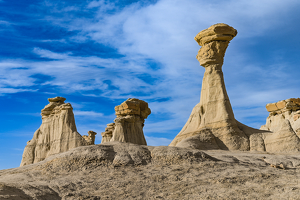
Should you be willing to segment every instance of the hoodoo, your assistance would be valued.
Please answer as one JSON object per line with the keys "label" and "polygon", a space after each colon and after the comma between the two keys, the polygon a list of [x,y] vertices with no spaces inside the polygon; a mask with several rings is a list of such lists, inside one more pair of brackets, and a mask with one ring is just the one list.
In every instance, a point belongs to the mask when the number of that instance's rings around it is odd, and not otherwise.
{"label": "hoodoo", "polygon": [[187,122],[179,134],[175,138],[169,146],[193,146],[202,149],[219,149],[242,150],[249,150],[249,140],[245,133],[239,129],[237,122],[234,117],[233,111],[226,90],[223,75],[222,68],[225,52],[230,41],[236,36],[237,32],[235,29],[225,24],[216,24],[207,29],[200,32],[196,35],[195,39],[202,48],[198,52],[197,58],[200,63],[205,69],[202,86],[200,102],[194,108]]}
{"label": "hoodoo", "polygon": [[38,162],[43,160],[47,157],[51,155],[67,151],[75,147],[88,145],[88,143],[78,132],[75,124],[75,120],[72,107],[70,103],[63,103],[66,99],[62,97],[57,97],[48,99],[49,103],[41,112],[42,118],[42,123],[40,127],[34,134],[33,138],[29,141],[28,141],[23,153],[21,164],[22,166]]}
{"label": "hoodoo", "polygon": [[196,35],[195,39],[202,48],[198,52],[197,58],[200,63],[205,69],[202,86],[200,102],[193,109],[188,121],[169,146],[173,146],[200,149],[245,150],[276,152],[283,152],[300,151],[300,99],[289,99],[275,103],[269,104],[266,107],[270,113],[266,125],[262,126],[260,130],[249,127],[241,123],[236,120],[226,90],[223,75],[222,68],[225,52],[230,41],[236,36],[237,32],[234,28],[225,24],[221,23],[212,26],[207,29],[200,32]]}
{"label": "hoodoo", "polygon": [[131,143],[143,145],[147,145],[144,135],[143,130],[145,120],[151,112],[147,102],[134,98],[129,98],[124,102],[120,105],[115,107],[115,113],[117,117],[114,121],[115,123],[108,124],[106,129],[102,134],[102,143],[111,141],[115,141]]}

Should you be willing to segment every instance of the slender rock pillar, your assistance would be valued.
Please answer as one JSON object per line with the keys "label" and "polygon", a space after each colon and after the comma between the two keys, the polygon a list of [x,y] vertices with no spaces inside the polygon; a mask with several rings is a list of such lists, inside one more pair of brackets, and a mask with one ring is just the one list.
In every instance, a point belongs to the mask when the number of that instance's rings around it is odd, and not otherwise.
{"label": "slender rock pillar", "polygon": [[179,134],[175,138],[170,145],[171,146],[191,147],[201,149],[218,149],[241,150],[249,150],[249,142],[248,138],[238,127],[237,121],[235,120],[232,108],[226,90],[223,75],[222,68],[225,52],[230,41],[236,36],[237,32],[235,29],[225,24],[215,24],[209,28],[198,33],[195,38],[198,44],[203,47],[198,52],[197,59],[205,69],[202,86],[200,102],[194,108],[187,122]]}

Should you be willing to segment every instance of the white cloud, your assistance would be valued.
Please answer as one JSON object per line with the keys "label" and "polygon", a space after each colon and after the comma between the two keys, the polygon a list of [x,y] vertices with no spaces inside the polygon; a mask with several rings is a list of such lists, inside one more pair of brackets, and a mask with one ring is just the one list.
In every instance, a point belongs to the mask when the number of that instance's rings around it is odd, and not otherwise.
{"label": "white cloud", "polygon": [[80,116],[95,117],[103,117],[104,115],[103,113],[99,113],[94,111],[83,111],[75,110],[73,111],[75,116]]}
{"label": "white cloud", "polygon": [[[254,62],[248,54],[241,52],[241,45],[234,41],[257,44],[257,38],[270,34],[275,34],[274,30],[280,31],[283,24],[288,23],[291,16],[289,11],[300,5],[300,1],[291,0],[282,1],[278,0],[228,1],[186,1],[160,0],[156,4],[143,6],[137,2],[115,12],[106,12],[116,8],[116,4],[105,1],[92,1],[85,7],[80,8],[70,7],[59,10],[49,4],[56,12],[91,11],[98,9],[94,18],[76,17],[66,14],[58,19],[53,16],[47,17],[54,25],[66,28],[70,31],[78,31],[78,34],[61,41],[83,42],[89,40],[115,48],[124,57],[106,59],[94,56],[83,57],[79,56],[74,56],[71,52],[59,53],[37,47],[32,51],[43,58],[56,59],[49,61],[10,60],[0,62],[0,94],[34,90],[36,78],[32,75],[41,74],[51,77],[51,79],[39,84],[57,87],[65,93],[81,92],[85,95],[106,97],[112,99],[125,99],[133,96],[150,101],[150,107],[155,116],[162,114],[168,115],[170,119],[154,120],[147,122],[152,126],[145,125],[145,132],[167,132],[176,128],[180,128],[186,121],[193,107],[199,100],[202,78],[204,70],[195,58],[199,47],[193,38],[197,33],[213,24],[220,22],[227,23],[237,29],[239,33],[230,46],[226,55],[224,67],[225,79],[232,104],[241,119],[245,119],[250,116],[255,116],[244,107],[263,107],[267,102],[288,98],[299,93],[299,83],[290,71],[285,71],[284,67],[289,65],[289,61],[275,60],[266,66],[264,61],[259,60]],[[99,117],[102,113],[94,112],[75,111],[80,115]],[[148,59],[160,65],[157,69],[153,69],[147,63]],[[168,98],[165,102],[154,101],[159,98]],[[256,109],[252,109],[251,112],[263,113]],[[141,78],[142,75],[148,75],[148,79]],[[253,78],[245,81],[246,77]]]}
{"label": "white cloud", "polygon": [[151,137],[145,136],[146,141],[148,146],[168,146],[171,142],[172,140],[171,139],[163,138],[155,137]]}
{"label": "white cloud", "polygon": [[58,59],[67,59],[70,54],[72,54],[71,52],[69,53],[65,53],[61,54],[52,52],[48,50],[38,48],[35,48],[34,47],[33,52],[37,54],[41,57],[43,58]]}

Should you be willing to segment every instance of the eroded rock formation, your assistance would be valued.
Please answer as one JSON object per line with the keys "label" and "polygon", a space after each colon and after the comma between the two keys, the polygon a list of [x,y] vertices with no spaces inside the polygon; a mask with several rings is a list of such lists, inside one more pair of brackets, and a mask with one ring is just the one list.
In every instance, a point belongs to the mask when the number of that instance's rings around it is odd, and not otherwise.
{"label": "eroded rock formation", "polygon": [[72,107],[70,103],[63,103],[66,99],[62,97],[57,97],[48,99],[49,103],[41,112],[42,118],[42,123],[40,127],[34,134],[32,140],[28,141],[23,153],[21,164],[22,166],[38,162],[43,160],[47,157],[51,155],[67,151],[70,149],[80,146],[88,145],[88,143],[78,132],[75,124],[75,120]]}
{"label": "eroded rock formation", "polygon": [[198,52],[197,58],[200,63],[205,69],[202,86],[200,102],[194,108],[187,122],[181,131],[172,142],[170,146],[184,147],[200,149],[247,150],[274,152],[281,152],[300,151],[300,99],[289,99],[275,103],[269,104],[266,107],[270,114],[265,125],[260,130],[249,127],[237,121],[234,117],[233,111],[226,91],[222,69],[224,55],[229,42],[238,33],[235,29],[225,24],[216,24],[205,30],[198,33],[195,39],[202,48]]}
{"label": "eroded rock formation", "polygon": [[267,130],[273,132],[272,134],[265,134],[263,138],[264,138],[265,145],[266,151],[272,152],[293,151],[300,151],[300,108],[300,98],[289,98],[291,99],[284,100],[274,103],[267,104],[266,108],[270,113],[266,121],[266,124],[261,127],[262,130]]}
{"label": "eroded rock formation", "polygon": [[270,112],[268,117],[266,121],[266,125],[262,125],[261,129],[266,130],[273,131],[271,132],[276,132],[280,131],[282,125],[286,123],[287,122],[283,122],[287,119],[290,124],[292,129],[296,132],[299,137],[300,135],[300,120],[298,120],[300,117],[300,98],[289,98],[291,99],[284,100],[274,103],[270,103],[266,105],[266,108],[268,112]]}
{"label": "eroded rock formation", "polygon": [[93,131],[89,130],[91,131],[88,131],[88,135],[83,135],[82,137],[84,138],[88,145],[94,145],[95,143],[95,135],[97,135],[97,133]]}
{"label": "eroded rock formation", "polygon": [[109,142],[111,140],[113,132],[115,128],[115,123],[111,123],[106,125],[108,126],[105,128],[105,132],[103,132],[101,133],[102,137],[102,139],[101,143]]}
{"label": "eroded rock formation", "polygon": [[125,142],[143,145],[147,145],[144,135],[143,130],[144,122],[145,120],[151,112],[147,102],[134,98],[129,98],[124,102],[120,105],[115,107],[116,117],[115,121],[114,119],[115,124],[109,124],[105,130],[102,134],[102,143],[110,141],[114,141]]}
{"label": "eroded rock formation", "polygon": [[187,122],[179,134],[175,138],[169,146],[180,146],[185,147],[191,145],[196,146],[201,149],[206,149],[205,145],[209,145],[211,149],[249,150],[249,140],[247,136],[243,131],[239,129],[238,124],[234,117],[233,111],[226,90],[223,75],[222,68],[225,52],[230,41],[236,36],[237,32],[235,29],[225,24],[216,24],[205,30],[198,33],[195,39],[202,48],[198,52],[197,58],[200,63],[205,69],[202,86],[200,102],[194,108]]}

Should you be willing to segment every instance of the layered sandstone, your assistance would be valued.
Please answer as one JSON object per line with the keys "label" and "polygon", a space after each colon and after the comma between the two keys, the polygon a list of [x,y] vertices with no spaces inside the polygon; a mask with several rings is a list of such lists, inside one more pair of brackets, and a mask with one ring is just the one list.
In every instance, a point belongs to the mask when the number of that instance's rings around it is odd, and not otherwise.
{"label": "layered sandstone", "polygon": [[200,102],[194,108],[186,124],[170,145],[171,146],[189,147],[193,146],[202,149],[219,149],[242,150],[249,150],[249,140],[247,135],[240,129],[238,125],[242,126],[235,120],[233,112],[225,86],[222,69],[225,52],[230,41],[236,36],[237,32],[235,29],[225,24],[216,24],[205,30],[198,33],[195,39],[202,48],[198,52],[197,58],[200,63],[205,69],[202,86]]}
{"label": "layered sandstone", "polygon": [[292,98],[284,100],[274,103],[270,103],[266,105],[266,108],[268,112],[270,112],[268,117],[266,121],[266,125],[262,125],[261,129],[268,130],[274,132],[276,132],[280,130],[282,125],[283,125],[285,120],[288,120],[291,125],[292,129],[298,134],[296,135],[300,135],[300,120],[298,120],[300,117],[300,98]]}
{"label": "layered sandstone", "polygon": [[101,143],[109,142],[111,140],[113,132],[115,128],[115,123],[109,123],[105,129],[105,130],[106,131],[101,133],[102,137],[102,139]]}
{"label": "layered sandstone", "polygon": [[246,150],[274,152],[283,152],[300,151],[300,99],[293,98],[269,104],[266,107],[270,114],[265,125],[260,130],[249,127],[237,121],[234,117],[233,111],[226,91],[222,69],[224,55],[230,40],[238,34],[235,29],[225,24],[216,24],[205,30],[198,33],[195,39],[202,48],[198,52],[197,58],[200,63],[205,69],[202,86],[200,102],[194,108],[187,122],[181,131],[172,142],[170,146],[184,147],[200,149]]}
{"label": "layered sandstone", "polygon": [[265,140],[266,150],[271,152],[280,151],[300,151],[300,108],[300,98],[292,98],[280,101],[275,103],[271,103],[266,105],[266,109],[270,112],[268,117],[266,121],[266,124],[261,127],[262,130],[267,130],[273,132],[273,134],[269,134],[265,136]]}
{"label": "layered sandstone", "polygon": [[134,98],[129,98],[124,102],[120,105],[115,107],[115,113],[117,117],[114,121],[114,124],[108,124],[106,130],[102,134],[102,143],[110,141],[115,141],[131,143],[143,145],[147,145],[144,135],[143,130],[145,120],[151,112],[147,102]]}
{"label": "layered sandstone", "polygon": [[75,124],[75,120],[72,107],[70,103],[63,103],[66,99],[62,97],[57,97],[48,99],[49,103],[41,112],[42,118],[42,123],[38,130],[34,134],[32,140],[28,141],[23,153],[21,164],[22,166],[38,162],[43,160],[47,157],[51,155],[67,151],[70,149],[80,146],[88,145],[88,143],[78,132]]}
{"label": "layered sandstone", "polygon": [[112,142],[103,144],[77,147],[66,152],[51,156],[38,163],[12,169],[0,170],[0,199],[19,200],[69,200],[130,199],[160,199],[173,200],[178,199],[182,200],[193,199],[262,199],[266,200],[281,199],[299,199],[300,159],[300,153],[286,154],[277,154],[234,151],[185,149],[183,148],[160,146],[148,146],[116,142]]}
{"label": "layered sandstone", "polygon": [[83,135],[82,137],[84,138],[88,145],[94,145],[95,143],[95,135],[97,135],[97,133],[93,131],[89,130],[91,131],[88,131],[88,135]]}

